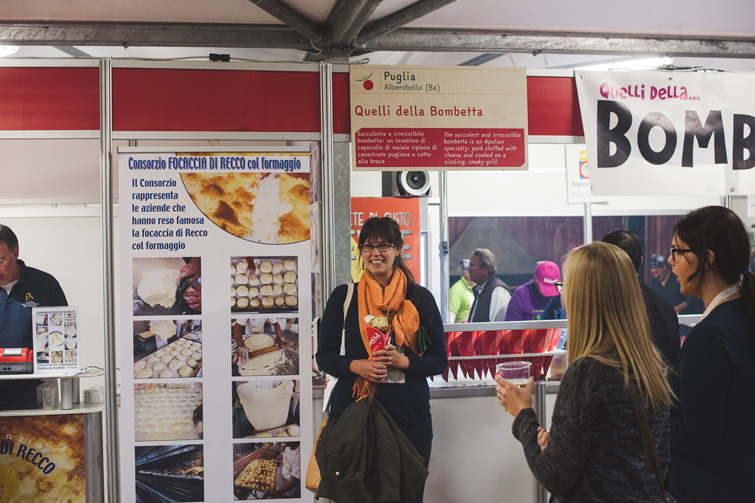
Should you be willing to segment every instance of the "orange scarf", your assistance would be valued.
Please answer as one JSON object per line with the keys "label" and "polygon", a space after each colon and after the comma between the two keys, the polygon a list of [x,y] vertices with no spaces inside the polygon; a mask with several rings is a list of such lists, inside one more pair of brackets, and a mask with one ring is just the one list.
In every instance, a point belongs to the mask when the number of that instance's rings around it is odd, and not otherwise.
{"label": "orange scarf", "polygon": [[[393,274],[390,282],[384,290],[369,272],[365,270],[359,283],[358,292],[358,310],[360,331],[362,339],[370,359],[373,358],[370,347],[369,340],[364,319],[368,315],[390,317],[389,313],[396,313],[391,322],[392,333],[397,347],[408,347],[413,355],[420,355],[418,344],[419,315],[414,305],[409,301],[405,299],[407,283],[406,277],[402,270],[397,268]],[[354,395],[358,397],[357,401],[367,396],[369,392],[370,382],[361,377],[357,377],[354,388]]]}

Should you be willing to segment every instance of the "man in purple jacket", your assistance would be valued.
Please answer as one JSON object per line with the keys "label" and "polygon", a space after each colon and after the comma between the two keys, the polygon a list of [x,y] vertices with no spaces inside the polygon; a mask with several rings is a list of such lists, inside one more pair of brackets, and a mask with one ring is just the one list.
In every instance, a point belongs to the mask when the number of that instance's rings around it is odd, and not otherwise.
{"label": "man in purple jacket", "polygon": [[512,321],[538,320],[552,297],[560,295],[554,283],[560,281],[560,274],[558,266],[554,263],[549,261],[538,262],[535,271],[534,278],[516,289],[509,304],[505,320]]}

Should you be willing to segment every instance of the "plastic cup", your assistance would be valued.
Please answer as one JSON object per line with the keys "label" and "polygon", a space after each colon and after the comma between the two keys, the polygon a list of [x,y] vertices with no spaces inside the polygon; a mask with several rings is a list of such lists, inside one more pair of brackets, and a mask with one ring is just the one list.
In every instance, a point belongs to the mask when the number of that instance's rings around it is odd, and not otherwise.
{"label": "plastic cup", "polygon": [[54,410],[57,391],[57,389],[53,387],[45,387],[41,389],[42,394],[42,398],[43,410]]}
{"label": "plastic cup", "polygon": [[519,387],[525,387],[530,377],[531,362],[519,361],[510,362],[500,363],[496,365],[497,374],[512,384]]}

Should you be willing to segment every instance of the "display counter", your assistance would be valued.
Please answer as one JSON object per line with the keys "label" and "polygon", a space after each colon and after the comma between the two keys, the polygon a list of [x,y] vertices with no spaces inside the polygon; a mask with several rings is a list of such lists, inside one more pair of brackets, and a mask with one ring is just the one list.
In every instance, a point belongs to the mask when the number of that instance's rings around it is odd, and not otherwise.
{"label": "display counter", "polygon": [[[36,484],[23,483],[17,488],[19,500],[49,501],[43,498],[51,497],[50,501],[64,501],[95,503],[104,501],[103,440],[103,418],[104,404],[71,403],[71,408],[61,409],[62,401],[57,394],[58,382],[97,374],[81,373],[76,375],[38,374],[0,375],[1,382],[37,380],[48,381],[39,386],[53,386],[56,392],[52,409],[44,409],[41,403],[35,408],[0,410],[0,465],[10,466],[19,480],[35,479]],[[40,492],[27,493],[40,487],[45,487],[46,497]],[[83,473],[80,468],[83,460]],[[64,385],[63,389],[71,389]]]}

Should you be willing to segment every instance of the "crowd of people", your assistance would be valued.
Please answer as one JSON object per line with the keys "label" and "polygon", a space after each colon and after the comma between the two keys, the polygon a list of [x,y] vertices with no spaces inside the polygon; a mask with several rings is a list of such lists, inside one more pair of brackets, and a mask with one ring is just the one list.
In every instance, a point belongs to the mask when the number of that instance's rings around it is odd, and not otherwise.
{"label": "crowd of people", "polygon": [[[489,249],[477,249],[462,263],[463,275],[451,290],[452,322],[478,322],[545,319],[566,311],[568,367],[561,382],[548,432],[539,425],[532,403],[533,379],[522,389],[496,375],[497,400],[514,417],[513,434],[522,444],[528,465],[539,482],[552,494],[551,502],[691,502],[748,501],[755,492],[755,429],[751,428],[755,415],[755,277],[750,269],[750,244],[744,224],[733,212],[722,207],[704,207],[687,214],[675,224],[669,259],[653,253],[649,265],[654,279],[647,287],[637,275],[644,258],[640,238],[625,230],[610,231],[598,242],[576,248],[565,258],[563,282],[558,265],[552,262],[537,263],[532,279],[513,291],[499,278],[495,256]],[[426,377],[441,373],[447,365],[442,319],[431,293],[416,283],[400,255],[403,243],[398,226],[390,219],[377,217],[366,221],[359,239],[360,257],[365,271],[348,306],[346,285],[335,289],[324,313],[317,357],[319,367],[338,378],[329,419],[336,422],[350,406],[363,398],[375,399],[385,408],[401,441],[408,441],[428,468],[433,437]],[[372,352],[366,333],[367,319],[386,315],[393,335],[386,349]],[[701,302],[702,319],[690,330],[682,345],[677,314],[696,309],[695,302]],[[404,386],[385,382],[389,370],[403,370]],[[405,501],[423,501],[422,488]],[[346,350],[340,350],[343,329]]]}

